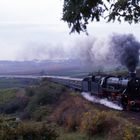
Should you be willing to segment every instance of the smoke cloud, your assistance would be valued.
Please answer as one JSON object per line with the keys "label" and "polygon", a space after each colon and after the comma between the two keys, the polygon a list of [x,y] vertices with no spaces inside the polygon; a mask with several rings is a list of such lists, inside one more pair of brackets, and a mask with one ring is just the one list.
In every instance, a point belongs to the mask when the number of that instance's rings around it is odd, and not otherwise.
{"label": "smoke cloud", "polygon": [[54,45],[47,43],[41,44],[33,42],[29,42],[31,43],[26,44],[23,48],[19,53],[17,57],[20,60],[36,60],[34,59],[39,60],[54,60],[65,59],[67,57],[67,53],[65,51],[64,47],[60,44]]}
{"label": "smoke cloud", "polygon": [[80,56],[83,61],[84,62],[92,67],[92,69],[95,69],[112,68],[116,69],[114,68],[126,67],[129,71],[134,72],[139,62],[139,54],[140,44],[135,38],[132,34],[124,35],[118,34],[114,34],[110,37],[107,38],[109,39],[95,39],[89,42],[89,41],[86,43],[81,43],[80,41],[79,45],[76,45],[75,47],[76,49],[76,46],[80,46],[79,52],[80,50],[80,53],[76,55],[79,56]]}
{"label": "smoke cloud", "polygon": [[139,55],[140,43],[137,41],[136,40],[132,34],[128,35],[116,35],[112,36],[112,38],[110,44],[112,48],[111,48],[114,53],[114,57],[123,65],[127,67],[129,71],[134,72],[139,62]]}
{"label": "smoke cloud", "polygon": [[109,40],[105,39],[90,38],[85,40],[80,40],[78,41],[74,44],[72,49],[71,50],[71,54],[73,54],[73,58],[74,57],[81,60],[82,63],[86,65],[86,67],[93,70],[102,69],[105,67],[107,67],[113,65],[113,64],[110,58],[113,57],[107,54],[109,54],[110,46],[108,45],[108,41]]}
{"label": "smoke cloud", "polygon": [[139,55],[140,43],[136,40],[134,36],[130,34],[126,35],[117,34],[113,34],[112,36],[100,39],[88,37],[88,39],[84,39],[68,42],[68,44],[65,43],[54,45],[46,43],[46,44],[31,43],[27,44],[21,52],[19,52],[18,57],[19,59],[30,60],[36,59],[41,60],[49,59],[50,60],[54,60],[73,59],[77,59],[81,61],[82,66],[92,71],[97,70],[109,69],[110,67],[111,69],[122,68],[127,67],[129,71],[134,72],[139,62]]}

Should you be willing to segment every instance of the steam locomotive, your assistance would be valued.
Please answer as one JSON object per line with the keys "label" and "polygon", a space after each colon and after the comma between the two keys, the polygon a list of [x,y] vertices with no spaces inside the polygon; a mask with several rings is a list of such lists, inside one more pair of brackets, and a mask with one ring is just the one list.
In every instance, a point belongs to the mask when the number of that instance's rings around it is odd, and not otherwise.
{"label": "steam locomotive", "polygon": [[106,98],[122,106],[124,110],[130,110],[134,109],[136,110],[140,110],[140,78],[136,77],[135,73],[130,73],[130,76],[126,77],[118,76],[110,76],[96,75],[88,76],[82,79],[75,78],[57,77],[49,77],[49,81],[50,80],[54,82],[59,83],[72,88],[83,91],[84,92],[89,92],[92,94],[90,95],[95,95],[99,97],[100,98]]}
{"label": "steam locomotive", "polygon": [[90,76],[83,79],[82,84],[82,91],[89,92],[93,95],[95,95],[101,98],[107,98],[112,101],[115,102],[123,107],[124,110],[140,110],[140,78],[136,77],[135,74],[136,73],[130,73],[130,76],[126,77],[117,76],[99,76],[101,75],[95,76]]}

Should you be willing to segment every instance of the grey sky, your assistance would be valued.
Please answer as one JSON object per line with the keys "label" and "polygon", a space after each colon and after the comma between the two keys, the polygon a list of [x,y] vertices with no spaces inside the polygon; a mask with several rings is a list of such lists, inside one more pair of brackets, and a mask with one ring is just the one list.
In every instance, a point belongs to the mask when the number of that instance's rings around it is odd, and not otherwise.
{"label": "grey sky", "polygon": [[[57,50],[57,45],[60,51],[62,46],[63,53],[68,51],[72,46],[76,40],[81,40],[84,38],[89,38],[94,36],[98,38],[103,38],[115,32],[120,33],[133,33],[140,42],[140,31],[139,24],[130,25],[126,23],[118,24],[120,23],[107,23],[103,22],[90,24],[88,27],[89,37],[82,33],[81,35],[73,34],[69,35],[70,29],[68,29],[67,24],[61,21],[62,13],[62,9],[63,1],[61,0],[4,0],[0,0],[0,60],[19,60],[42,59],[49,59],[49,55],[47,53]],[[35,53],[39,51],[39,54]],[[49,49],[53,47],[53,49]]]}

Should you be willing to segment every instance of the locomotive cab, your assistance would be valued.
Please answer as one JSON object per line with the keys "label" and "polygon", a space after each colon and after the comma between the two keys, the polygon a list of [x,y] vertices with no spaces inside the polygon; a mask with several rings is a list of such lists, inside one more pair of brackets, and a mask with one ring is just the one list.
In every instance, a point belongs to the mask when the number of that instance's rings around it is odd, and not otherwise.
{"label": "locomotive cab", "polygon": [[82,91],[86,92],[90,92],[91,90],[91,82],[92,78],[93,77],[89,76],[85,78],[84,78],[82,82]]}
{"label": "locomotive cab", "polygon": [[102,76],[94,76],[92,77],[91,88],[91,94],[99,96],[102,96],[102,88],[101,84]]}

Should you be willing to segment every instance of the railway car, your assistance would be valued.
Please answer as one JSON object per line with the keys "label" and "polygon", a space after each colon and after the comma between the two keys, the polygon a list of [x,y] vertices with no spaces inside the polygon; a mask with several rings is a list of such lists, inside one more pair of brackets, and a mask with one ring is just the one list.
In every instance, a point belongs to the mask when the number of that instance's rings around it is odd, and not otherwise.
{"label": "railway car", "polygon": [[51,76],[47,77],[49,80],[50,81],[61,84],[68,87],[78,90],[82,90],[82,79],[78,78],[63,77],[59,76]]}

